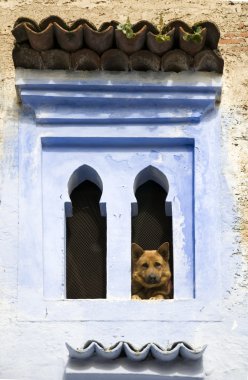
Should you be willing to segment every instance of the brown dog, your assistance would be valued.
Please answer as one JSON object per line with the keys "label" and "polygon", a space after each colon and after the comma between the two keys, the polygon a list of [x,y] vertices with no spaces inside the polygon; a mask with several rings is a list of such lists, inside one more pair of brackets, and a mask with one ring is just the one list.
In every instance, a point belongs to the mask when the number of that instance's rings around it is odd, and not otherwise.
{"label": "brown dog", "polygon": [[165,242],[156,250],[143,250],[140,246],[135,243],[132,244],[132,299],[138,300],[143,299],[149,299],[153,300],[158,299],[166,299],[171,298],[172,288],[171,277],[171,273],[168,260],[169,260],[169,243]]}

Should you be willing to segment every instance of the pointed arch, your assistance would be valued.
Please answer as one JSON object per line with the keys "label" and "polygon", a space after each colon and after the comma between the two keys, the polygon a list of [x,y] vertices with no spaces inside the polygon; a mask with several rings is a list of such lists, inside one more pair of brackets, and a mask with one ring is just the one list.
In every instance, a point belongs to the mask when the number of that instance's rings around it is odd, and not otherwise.
{"label": "pointed arch", "polygon": [[69,196],[70,196],[73,190],[81,183],[87,180],[90,181],[99,187],[100,190],[103,191],[103,184],[101,179],[97,171],[88,165],[84,164],[76,169],[72,174],[68,182],[68,190]]}
{"label": "pointed arch", "polygon": [[151,165],[149,165],[140,172],[136,177],[134,181],[134,193],[136,193],[136,190],[142,185],[149,180],[154,182],[161,186],[166,192],[168,195],[169,189],[169,183],[167,178],[164,173],[155,167]]}

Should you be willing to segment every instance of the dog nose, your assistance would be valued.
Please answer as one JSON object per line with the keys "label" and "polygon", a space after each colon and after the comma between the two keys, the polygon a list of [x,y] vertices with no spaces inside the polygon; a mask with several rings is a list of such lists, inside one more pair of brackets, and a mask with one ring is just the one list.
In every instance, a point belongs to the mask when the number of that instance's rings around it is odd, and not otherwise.
{"label": "dog nose", "polygon": [[148,282],[151,283],[156,283],[157,282],[157,278],[155,274],[150,274],[148,277]]}

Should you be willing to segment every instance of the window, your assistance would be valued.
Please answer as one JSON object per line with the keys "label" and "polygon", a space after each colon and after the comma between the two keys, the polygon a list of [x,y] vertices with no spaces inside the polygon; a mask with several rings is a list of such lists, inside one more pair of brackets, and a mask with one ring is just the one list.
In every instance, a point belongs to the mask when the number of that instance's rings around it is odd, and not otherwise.
{"label": "window", "polygon": [[74,171],[68,183],[68,191],[70,195],[71,203],[66,203],[65,207],[67,216],[66,219],[66,298],[71,299],[91,299],[106,298],[106,217],[101,215],[101,208],[99,204],[103,187],[102,182],[97,172],[86,164]]}
{"label": "window", "polygon": [[89,181],[84,181],[73,190],[71,197],[73,208],[73,217],[67,217],[66,226],[66,297],[74,299],[87,298],[106,298],[106,218],[100,215],[99,201],[101,194],[100,189],[93,183]]}
{"label": "window", "polygon": [[[216,136],[220,124],[215,100],[219,96],[220,82],[205,74],[167,76],[163,73],[147,73],[145,77],[134,74],[130,80],[130,73],[99,75],[99,79],[93,79],[85,73],[60,74],[56,79],[53,73],[34,76],[21,72],[17,84],[22,102],[34,111],[35,118],[24,112],[20,121],[20,258],[18,266],[20,319],[37,320],[137,320],[137,315],[142,315],[142,320],[215,320],[219,318],[219,251],[217,203],[218,195],[218,140]],[[153,212],[149,200],[144,202],[151,187],[156,195],[154,203],[156,223],[166,225],[161,236],[152,235],[152,245],[165,239],[170,242],[172,254],[174,298],[163,302],[131,302],[131,267],[130,250],[132,239],[144,239],[139,229],[147,209]],[[66,251],[71,260],[69,245],[73,245],[69,231],[74,217],[80,208],[81,194],[85,194],[94,187],[95,200],[94,205],[101,228],[100,248],[96,250],[100,262],[101,282],[106,284],[106,289],[101,289],[101,294],[86,294],[87,298],[81,299],[82,294],[70,293],[70,271]],[[108,95],[121,97],[122,88],[128,98],[135,97],[131,119],[127,107],[123,109],[121,101],[115,102],[115,112],[106,118],[105,103],[98,107],[98,96],[104,96],[107,87]],[[80,105],[89,83],[94,112],[90,121],[84,117]],[[68,97],[79,99],[76,103],[71,102],[65,109],[64,103]],[[153,105],[157,97],[161,100],[155,109]],[[35,306],[29,302],[30,298],[37,300]],[[106,281],[102,267],[106,266]],[[30,223],[35,208],[35,219]],[[175,101],[176,107],[168,107]],[[144,218],[146,227],[150,222]]]}
{"label": "window", "polygon": [[[66,297],[70,299],[91,299],[106,298],[106,217],[101,215],[99,203],[102,193],[103,184],[98,174],[87,165],[83,165],[74,172],[69,180],[68,187],[71,203],[66,203],[67,216],[66,221]],[[167,179],[158,169],[149,166],[138,174],[134,182],[134,187],[137,204],[133,203],[133,215],[136,209],[137,215],[132,217],[132,241],[137,243],[145,249],[156,249],[165,241],[170,243],[170,267],[173,274],[172,216],[166,214],[171,214],[171,204],[165,202],[169,187]]]}
{"label": "window", "polygon": [[134,187],[135,195],[137,202],[133,208],[137,214],[132,216],[132,242],[136,243],[146,250],[150,250],[157,249],[163,242],[169,242],[170,252],[170,257],[169,262],[172,275],[172,284],[173,282],[173,241],[172,226],[171,203],[167,203],[166,199],[169,189],[168,181],[164,174],[154,167],[149,166],[140,172],[135,179]]}

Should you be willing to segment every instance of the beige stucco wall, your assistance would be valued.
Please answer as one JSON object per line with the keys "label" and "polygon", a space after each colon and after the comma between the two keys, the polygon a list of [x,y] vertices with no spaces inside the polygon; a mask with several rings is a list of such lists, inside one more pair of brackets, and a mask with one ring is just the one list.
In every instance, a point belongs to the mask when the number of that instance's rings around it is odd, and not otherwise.
{"label": "beige stucco wall", "polygon": [[[87,18],[99,26],[104,21],[112,19],[124,21],[129,14],[132,22],[142,19],[157,21],[160,13],[164,14],[164,20],[169,21],[178,17],[190,24],[203,19],[215,21],[221,30],[220,49],[225,61],[225,68],[223,76],[223,93],[221,102],[222,122],[222,145],[219,150],[222,161],[222,172],[224,176],[223,192],[230,194],[230,209],[223,208],[221,203],[223,237],[226,246],[229,241],[230,247],[226,257],[222,257],[223,271],[228,271],[230,278],[229,287],[224,290],[223,303],[227,314],[230,309],[232,316],[241,315],[245,318],[247,305],[245,298],[248,280],[248,160],[247,156],[248,148],[248,45],[248,3],[234,1],[176,0],[172,1],[162,0],[111,0],[58,0],[57,2],[49,0],[0,0],[0,153],[2,169],[0,173],[0,214],[2,206],[6,207],[6,202],[4,182],[5,170],[9,172],[18,164],[16,144],[18,112],[17,99],[15,89],[15,72],[12,61],[13,38],[11,32],[16,18],[24,16],[33,18],[38,22],[43,18],[53,14],[60,16],[67,22],[81,18]],[[38,324],[16,324],[13,305],[16,298],[16,253],[9,259],[10,253],[0,252],[0,334],[6,333],[5,346],[8,350],[0,363],[0,376],[13,373],[11,356],[19,352],[16,346],[17,336],[21,342],[26,343],[15,359],[18,372],[23,374],[23,378],[33,378],[24,375],[28,369],[22,361],[22,357],[28,358],[31,352],[25,337],[37,334]],[[214,326],[211,333],[216,339],[216,348],[219,343],[218,339],[224,340],[223,353],[218,358],[227,369],[242,367],[247,360],[244,355],[239,362],[233,362],[224,354],[228,344],[231,350],[242,352],[239,346],[243,344],[238,337],[230,341],[225,329],[217,331]],[[42,337],[34,347],[54,352],[53,347],[63,346],[69,328],[53,324],[54,335],[47,329],[39,326],[40,332],[43,328]],[[9,249],[16,248],[16,242],[11,242],[12,236],[16,236],[17,224],[13,226],[7,217],[4,221],[5,232],[0,239],[9,239]],[[51,379],[57,379],[56,367],[63,368],[58,357],[51,366]],[[78,327],[74,324],[70,329],[70,333],[78,337]],[[207,365],[216,367],[215,358],[211,356]],[[233,376],[228,377],[229,380],[242,380],[246,377],[237,377],[233,371]],[[223,377],[212,375],[211,380],[226,379],[223,371]],[[237,328],[235,320],[230,325],[230,332]],[[121,334],[117,325],[116,329],[117,335]],[[57,328],[59,334],[54,334]],[[12,192],[16,196],[16,189]],[[8,265],[5,261],[8,256]]]}

